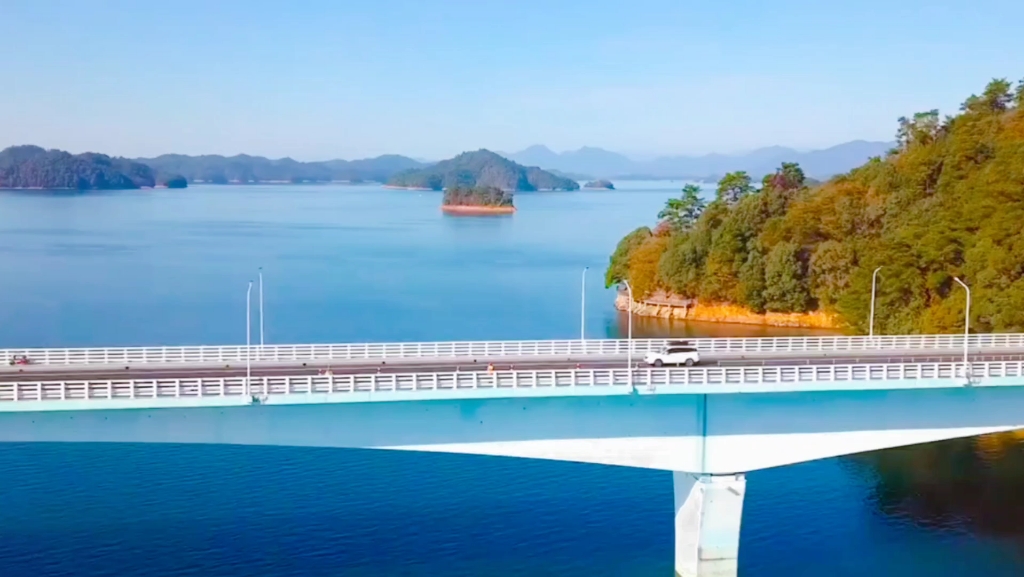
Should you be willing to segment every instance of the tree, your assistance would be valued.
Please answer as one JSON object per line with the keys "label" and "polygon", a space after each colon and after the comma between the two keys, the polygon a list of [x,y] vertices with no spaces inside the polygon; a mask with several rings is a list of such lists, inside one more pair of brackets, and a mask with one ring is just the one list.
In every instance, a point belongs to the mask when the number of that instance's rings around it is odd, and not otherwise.
{"label": "tree", "polygon": [[744,171],[736,171],[725,175],[718,183],[717,194],[717,199],[721,200],[729,205],[735,205],[743,198],[756,190],[752,185],[751,177]]}
{"label": "tree", "polygon": [[658,274],[658,266],[660,258],[666,248],[669,237],[659,236],[650,236],[630,254],[628,269],[628,276],[635,300],[641,300],[657,290],[660,286],[660,280]]}
{"label": "tree", "polygon": [[788,242],[781,242],[771,249],[765,263],[765,288],[764,292],[765,308],[770,311],[785,312],[804,312],[809,308],[810,300],[806,285],[804,281],[802,266],[797,257],[798,248],[795,244]]}
{"label": "tree", "polygon": [[[967,99],[963,111],[943,120],[936,110],[919,113],[900,121],[900,146],[883,158],[869,159],[864,165],[810,189],[800,166],[787,162],[763,179],[763,188],[730,204],[729,194],[721,194],[693,219],[674,218],[689,223],[645,247],[646,279],[655,253],[661,250],[652,284],[684,297],[721,298],[753,310],[797,312],[820,309],[834,312],[851,329],[866,332],[871,300],[871,274],[877,263],[886,263],[876,301],[875,330],[883,333],[946,332],[962,330],[964,296],[951,277],[969,278],[972,293],[971,326],[980,331],[1024,331],[1024,164],[1024,81],[1012,89],[1005,81],[995,80],[978,95]],[[667,221],[674,211],[664,210],[661,217]],[[722,182],[719,189],[729,191],[729,182]]]}
{"label": "tree", "polygon": [[701,188],[696,185],[688,184],[682,189],[680,198],[672,198],[667,201],[664,209],[657,215],[658,219],[668,222],[675,231],[682,232],[690,230],[706,208],[706,203],[700,198]]}
{"label": "tree", "polygon": [[618,244],[609,261],[609,265],[605,277],[606,288],[610,287],[629,277],[629,263],[632,253],[648,239],[652,236],[652,230],[645,226],[636,229],[624,237]]}
{"label": "tree", "polygon": [[766,184],[775,190],[787,192],[795,190],[803,187],[806,179],[805,175],[798,163],[783,162],[781,166],[774,174],[767,177]]}

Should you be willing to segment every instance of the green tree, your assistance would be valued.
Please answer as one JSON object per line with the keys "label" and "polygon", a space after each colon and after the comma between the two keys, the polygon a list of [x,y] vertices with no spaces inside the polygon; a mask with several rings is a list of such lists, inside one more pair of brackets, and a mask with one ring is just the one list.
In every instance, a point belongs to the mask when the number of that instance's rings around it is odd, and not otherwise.
{"label": "green tree", "polygon": [[788,242],[781,242],[772,248],[767,256],[765,264],[765,288],[764,292],[765,308],[770,311],[783,312],[805,312],[809,308],[810,300],[803,274],[802,265],[798,258],[798,248],[795,244]]}
{"label": "green tree", "polygon": [[756,190],[753,186],[750,176],[744,171],[735,171],[727,174],[719,181],[717,189],[717,199],[722,201],[729,205],[735,205],[742,199]]}
{"label": "green tree", "polygon": [[658,219],[668,222],[672,229],[679,232],[689,231],[707,207],[705,203],[700,197],[701,189],[698,185],[686,184],[682,190],[680,198],[673,198],[668,200],[664,208],[658,215]]}
{"label": "green tree", "polygon": [[818,245],[811,255],[809,266],[812,295],[822,307],[831,308],[837,303],[840,297],[850,286],[849,276],[856,265],[855,251],[853,246],[834,240],[829,240]]}
{"label": "green tree", "polygon": [[765,273],[765,258],[759,247],[756,247],[748,253],[747,258],[741,267],[739,273],[739,290],[743,303],[755,312],[762,313],[765,309],[765,290],[766,286]]}

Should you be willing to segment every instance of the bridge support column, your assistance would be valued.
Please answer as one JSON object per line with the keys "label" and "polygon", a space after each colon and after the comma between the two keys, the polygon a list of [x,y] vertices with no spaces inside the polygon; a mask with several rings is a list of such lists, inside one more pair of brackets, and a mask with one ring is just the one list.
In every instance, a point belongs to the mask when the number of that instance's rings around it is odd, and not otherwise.
{"label": "bridge support column", "polygon": [[737,573],[740,528],[746,481],[744,475],[696,475],[688,473],[674,472],[675,518],[675,572],[678,577],[736,577]]}

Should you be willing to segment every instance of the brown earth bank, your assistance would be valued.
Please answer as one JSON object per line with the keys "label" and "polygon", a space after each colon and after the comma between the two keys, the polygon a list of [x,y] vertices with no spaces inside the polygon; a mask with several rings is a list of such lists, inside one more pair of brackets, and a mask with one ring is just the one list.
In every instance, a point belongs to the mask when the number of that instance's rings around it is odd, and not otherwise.
{"label": "brown earth bank", "polygon": [[[633,301],[632,312],[637,315],[670,319],[790,327],[833,329],[843,328],[838,316],[829,313],[817,311],[805,313],[758,313],[744,307],[725,303],[700,303],[696,301],[662,293],[655,293],[640,301]],[[615,305],[618,310],[625,311],[629,309],[629,297],[621,292],[616,296]]]}
{"label": "brown earth bank", "polygon": [[516,212],[515,206],[482,206],[460,205],[442,205],[441,210],[446,214],[469,215],[493,215],[512,214]]}

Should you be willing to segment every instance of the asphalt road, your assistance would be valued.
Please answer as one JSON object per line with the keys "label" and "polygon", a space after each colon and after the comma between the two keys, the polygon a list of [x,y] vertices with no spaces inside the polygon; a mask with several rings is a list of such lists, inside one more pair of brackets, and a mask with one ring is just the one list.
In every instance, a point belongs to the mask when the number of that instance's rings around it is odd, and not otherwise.
{"label": "asphalt road", "polygon": [[[245,367],[219,368],[136,368],[116,370],[83,369],[75,366],[38,366],[20,371],[15,367],[0,367],[0,382],[26,382],[76,380],[172,379],[241,377],[246,375]],[[889,357],[872,356],[800,359],[788,358],[766,360],[752,359],[719,359],[707,358],[695,367],[785,366],[802,365],[915,363],[934,362],[961,362],[962,355],[923,353],[918,355],[904,355]],[[455,364],[445,362],[441,363],[406,364],[383,366],[377,363],[358,365],[349,364],[331,367],[335,375],[379,373],[383,374],[485,371],[489,369],[487,363],[475,363]],[[625,368],[625,361],[558,362],[546,361],[495,363],[494,370],[556,370]],[[304,366],[300,363],[292,366],[252,367],[251,373],[253,377],[318,375],[329,365]],[[995,361],[1024,361],[1024,354],[977,354],[969,356],[972,362]],[[647,368],[640,357],[633,361],[641,368]]]}

